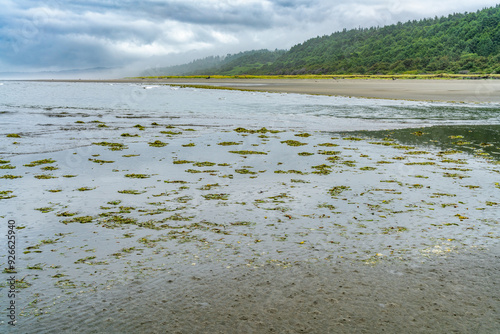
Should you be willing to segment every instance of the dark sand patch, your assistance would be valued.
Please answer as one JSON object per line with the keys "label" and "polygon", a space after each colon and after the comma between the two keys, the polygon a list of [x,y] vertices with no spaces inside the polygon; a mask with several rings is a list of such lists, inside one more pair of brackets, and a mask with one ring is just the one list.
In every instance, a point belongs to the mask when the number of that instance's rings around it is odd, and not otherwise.
{"label": "dark sand patch", "polygon": [[[334,333],[497,333],[500,325],[500,251],[498,247],[485,252],[473,252],[429,258],[423,262],[387,263],[371,266],[339,261],[335,263],[318,262],[314,263],[302,262],[286,269],[272,264],[257,268],[242,267],[218,271],[214,268],[181,266],[152,278],[138,277],[131,283],[119,289],[98,292],[55,307],[51,317],[36,319],[22,326],[25,330],[35,329],[39,333],[63,332],[96,333]],[[72,322],[65,320],[70,315]]]}

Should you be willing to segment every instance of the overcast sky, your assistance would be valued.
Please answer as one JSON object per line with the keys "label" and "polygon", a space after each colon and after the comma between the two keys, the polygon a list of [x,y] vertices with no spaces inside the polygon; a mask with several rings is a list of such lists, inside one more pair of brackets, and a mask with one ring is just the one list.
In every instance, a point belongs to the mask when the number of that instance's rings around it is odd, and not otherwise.
{"label": "overcast sky", "polygon": [[99,67],[133,68],[138,71],[151,67],[182,63],[209,55],[221,55],[254,49],[289,48],[310,38],[330,34],[344,28],[379,26],[415,19],[445,15],[455,12],[473,11],[495,5],[497,0],[335,0],[146,0],[139,1],[127,0],[0,0],[0,72],[76,69]]}

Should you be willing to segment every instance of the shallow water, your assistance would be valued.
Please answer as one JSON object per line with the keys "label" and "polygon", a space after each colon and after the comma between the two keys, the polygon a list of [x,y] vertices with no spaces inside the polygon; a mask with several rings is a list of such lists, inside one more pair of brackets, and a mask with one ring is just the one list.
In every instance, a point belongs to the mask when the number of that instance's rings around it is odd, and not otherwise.
{"label": "shallow water", "polygon": [[[288,268],[313,261],[377,265],[383,263],[419,263],[430,258],[477,250],[484,252],[498,247],[498,207],[500,202],[499,131],[500,118],[497,105],[467,105],[208,90],[126,84],[48,83],[6,82],[0,88],[0,160],[10,161],[1,164],[0,176],[13,175],[21,178],[0,178],[2,220],[16,220],[17,236],[18,322],[28,329],[64,308],[66,299],[91,296],[97,290],[119,291],[121,285],[139,278],[174,275],[189,266],[195,275],[208,269],[219,276],[232,269],[271,266]],[[6,267],[7,249],[0,254],[2,266]],[[8,298],[3,288],[0,298],[3,306]],[[167,145],[159,147],[149,146],[157,140]],[[2,224],[2,235],[6,235],[6,224]]]}
{"label": "shallow water", "polygon": [[11,141],[1,141],[0,154],[31,153],[86,145],[109,135],[108,129],[75,124],[76,120],[105,122],[110,128],[128,127],[132,123],[161,121],[165,123],[215,127],[226,129],[238,126],[266,127],[281,129],[301,129],[307,131],[334,131],[375,130],[440,125],[465,124],[469,125],[500,124],[497,104],[471,105],[389,100],[364,99],[302,95],[210,90],[134,84],[7,82],[0,88],[0,134],[23,133],[22,145],[11,145]]}

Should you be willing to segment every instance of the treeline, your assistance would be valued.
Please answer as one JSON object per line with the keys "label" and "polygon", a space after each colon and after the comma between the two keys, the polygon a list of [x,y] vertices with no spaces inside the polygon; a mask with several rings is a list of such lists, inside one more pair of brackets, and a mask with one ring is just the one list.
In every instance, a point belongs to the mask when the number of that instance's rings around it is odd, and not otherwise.
{"label": "treeline", "polygon": [[[327,36],[317,37],[294,46],[287,52],[280,50],[271,51],[263,50],[246,52],[222,58],[210,57],[180,66],[190,66],[194,70],[177,71],[176,75],[214,74],[229,75],[258,74],[266,75],[331,74],[399,74],[438,73],[500,73],[500,5],[471,13],[451,14],[445,17],[409,21],[405,23],[400,22],[389,26],[344,30]],[[163,75],[174,75],[173,66]],[[204,68],[195,68],[202,63],[207,64]],[[209,66],[210,61],[215,62]]]}
{"label": "treeline", "polygon": [[237,75],[242,73],[249,74],[255,74],[258,70],[264,66],[268,66],[274,63],[277,59],[285,54],[286,50],[276,50],[275,51],[263,50],[256,50],[241,52],[237,54],[229,54],[225,56],[211,56],[201,59],[195,60],[190,63],[162,68],[150,69],[142,73],[143,76],[196,75],[211,75],[215,74],[224,75]]}

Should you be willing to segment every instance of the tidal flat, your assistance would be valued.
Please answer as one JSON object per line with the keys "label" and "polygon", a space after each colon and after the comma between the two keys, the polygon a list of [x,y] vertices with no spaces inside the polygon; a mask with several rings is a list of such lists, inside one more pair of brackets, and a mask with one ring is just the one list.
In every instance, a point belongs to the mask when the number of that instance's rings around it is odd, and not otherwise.
{"label": "tidal flat", "polygon": [[[105,119],[97,123],[78,114],[64,117],[52,139],[62,138],[63,146],[37,153],[26,153],[43,133],[21,132],[20,145],[0,155],[1,165],[11,166],[0,170],[0,204],[8,209],[2,218],[16,220],[17,248],[18,329],[39,332],[183,332],[231,332],[235,327],[244,332],[325,332],[339,330],[417,331],[424,327],[427,332],[489,330],[499,325],[499,265],[500,147],[497,125],[441,125],[365,131],[332,131],[274,124],[214,126],[158,117]],[[5,269],[6,251],[0,257]],[[8,296],[1,294],[2,306]],[[4,320],[0,327],[10,330]]]}

